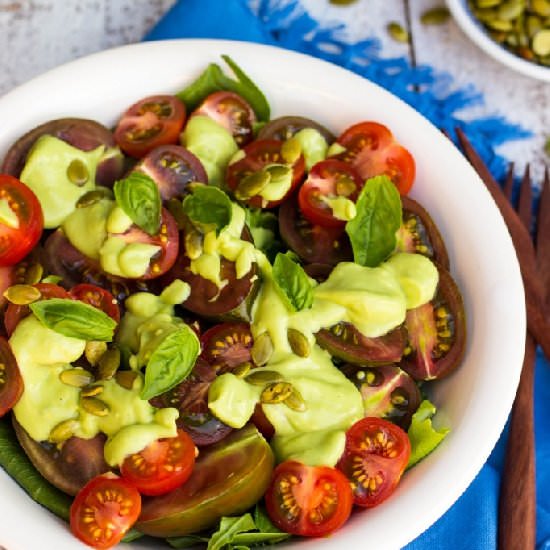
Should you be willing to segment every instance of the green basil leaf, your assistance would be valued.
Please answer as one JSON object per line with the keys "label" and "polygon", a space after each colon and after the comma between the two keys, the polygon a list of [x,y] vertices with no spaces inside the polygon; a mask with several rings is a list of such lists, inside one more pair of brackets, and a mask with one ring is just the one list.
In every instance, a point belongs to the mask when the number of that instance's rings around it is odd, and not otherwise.
{"label": "green basil leaf", "polygon": [[312,305],[313,299],[313,290],[314,284],[299,264],[294,261],[286,254],[279,253],[276,257],[273,266],[273,278],[281,296],[285,302],[292,310],[297,311],[308,308]]}
{"label": "green basil leaf", "polygon": [[185,379],[192,370],[199,352],[199,341],[193,330],[188,325],[183,325],[166,336],[153,352],[146,366],[144,385],[140,395],[141,399],[148,400],[169,390]]}
{"label": "green basil leaf", "polygon": [[219,529],[212,535],[208,543],[207,550],[221,550],[229,545],[232,548],[237,534],[252,530],[256,528],[254,521],[250,513],[248,513],[238,517],[221,517]]}
{"label": "green basil leaf", "polygon": [[113,319],[101,310],[92,306],[76,300],[54,298],[35,302],[29,306],[35,315],[46,327],[66,336],[91,341],[111,341],[117,324]]}
{"label": "green basil leaf", "polygon": [[209,540],[209,536],[189,535],[178,537],[171,537],[166,539],[169,545],[177,549],[191,548],[195,548],[200,545],[207,544]]}
{"label": "green basil leaf", "polygon": [[408,430],[408,434],[411,444],[411,452],[407,468],[412,467],[435,449],[450,431],[448,428],[435,429],[432,423],[432,419],[436,412],[436,408],[429,400],[424,399],[412,418],[411,424]]}
{"label": "green basil leaf", "polygon": [[183,202],[183,211],[194,224],[206,230],[215,228],[217,234],[230,223],[232,215],[232,203],[228,196],[222,191],[214,186],[197,186],[192,193],[186,196]]}
{"label": "green basil leaf", "polygon": [[72,501],[70,497],[53,486],[36,470],[18,443],[15,433],[8,416],[0,419],[0,465],[21,487],[32,499],[62,519],[69,521],[69,512]]}
{"label": "green basil leaf", "polygon": [[257,86],[229,56],[223,55],[222,57],[227,64],[232,70],[237,78],[237,81],[225,75],[219,65],[213,63],[208,65],[207,67],[196,80],[176,95],[186,106],[189,113],[196,108],[202,100],[212,93],[219,91],[232,91],[243,97],[252,107],[260,121],[268,121],[270,117],[270,107],[264,94]]}
{"label": "green basil leaf", "polygon": [[147,175],[137,172],[132,172],[126,178],[116,181],[113,188],[116,201],[118,205],[135,224],[150,235],[155,235],[159,232],[161,221],[161,211],[162,203],[158,187],[154,181]]}
{"label": "green basil leaf", "polygon": [[402,217],[402,211],[400,195],[396,187],[386,175],[370,178],[365,184],[356,203],[357,213],[355,217],[346,223],[345,229],[350,239],[353,251],[355,262],[363,266],[376,267],[394,251],[396,244],[396,233],[401,225]]}

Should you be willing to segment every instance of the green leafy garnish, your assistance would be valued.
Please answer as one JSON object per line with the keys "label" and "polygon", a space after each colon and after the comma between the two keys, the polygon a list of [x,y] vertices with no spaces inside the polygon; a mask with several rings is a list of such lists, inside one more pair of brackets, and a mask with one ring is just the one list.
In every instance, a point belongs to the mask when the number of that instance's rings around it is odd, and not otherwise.
{"label": "green leafy garnish", "polygon": [[232,91],[243,97],[252,107],[260,121],[268,121],[270,117],[270,107],[264,94],[256,85],[228,55],[222,55],[222,58],[232,70],[238,80],[226,76],[218,64],[213,63],[208,65],[207,67],[196,80],[183,90],[176,95],[185,104],[189,113],[196,108],[203,99],[210,94],[219,91]]}
{"label": "green leafy garnish", "polygon": [[117,204],[134,223],[150,235],[155,235],[159,232],[161,221],[161,209],[162,203],[158,187],[150,177],[144,174],[137,172],[132,172],[126,178],[116,181],[114,185],[114,193]]}
{"label": "green leafy garnish", "polygon": [[436,448],[450,431],[448,428],[435,429],[432,424],[432,419],[436,412],[436,408],[429,400],[424,399],[415,413],[412,418],[411,424],[408,430],[408,434],[411,444],[411,453],[407,467],[410,468],[421,460]]}
{"label": "green leafy garnish", "polygon": [[297,263],[287,254],[278,253],[273,264],[273,279],[285,303],[294,311],[299,311],[311,307],[313,300],[313,289],[314,285],[312,281],[301,266]]}
{"label": "green leafy garnish", "polygon": [[141,399],[148,400],[169,390],[185,379],[192,370],[199,352],[199,341],[193,330],[188,325],[183,325],[167,335],[160,343],[152,354],[146,366],[144,385],[140,394]]}
{"label": "green leafy garnish", "polygon": [[402,224],[402,211],[400,195],[396,187],[387,176],[383,175],[368,179],[360,194],[356,204],[357,213],[355,217],[346,223],[345,229],[350,239],[353,251],[355,262],[363,266],[375,267],[388,257],[395,248],[396,244],[396,232]]}
{"label": "green leafy garnish", "polygon": [[117,323],[109,316],[101,310],[77,300],[53,298],[35,302],[29,305],[32,311],[44,326],[66,336],[89,341],[111,341]]}
{"label": "green leafy garnish", "polygon": [[232,203],[228,196],[218,188],[204,185],[196,187],[191,194],[185,197],[183,204],[183,211],[193,223],[205,231],[215,229],[218,235],[230,222],[232,215]]}

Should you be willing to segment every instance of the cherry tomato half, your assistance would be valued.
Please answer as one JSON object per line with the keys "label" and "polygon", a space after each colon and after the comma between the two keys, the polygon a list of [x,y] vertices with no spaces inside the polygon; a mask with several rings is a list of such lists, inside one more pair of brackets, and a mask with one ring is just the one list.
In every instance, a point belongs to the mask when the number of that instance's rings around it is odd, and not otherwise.
{"label": "cherry tomato half", "polygon": [[100,549],[105,549],[116,545],[137,520],[141,510],[141,497],[137,489],[121,478],[111,473],[107,473],[96,477],[86,484],[76,496],[71,506],[70,513],[70,524],[72,533],[87,545]]}
{"label": "cherry tomato half", "polygon": [[415,161],[410,152],[397,142],[388,128],[381,124],[374,122],[368,121],[359,123],[347,128],[337,140],[347,150],[336,155],[335,158],[351,163],[357,170],[360,176],[365,180],[377,175],[386,174],[394,183],[402,195],[407,194],[412,186],[415,176]]}
{"label": "cherry tomato half", "polygon": [[288,533],[303,536],[315,537],[328,535],[343,525],[350,516],[353,502],[352,490],[348,480],[338,469],[321,466],[308,466],[295,461],[286,461],[277,466],[273,473],[272,480],[265,496],[266,507],[269,517],[276,526]]}
{"label": "cherry tomato half", "polygon": [[83,302],[101,310],[112,318],[118,323],[120,319],[120,310],[118,302],[108,290],[92,284],[84,283],[77,285],[70,290],[70,295],[75,299]]}
{"label": "cherry tomato half", "polygon": [[115,140],[122,150],[129,155],[138,158],[143,157],[157,146],[177,143],[186,117],[185,105],[176,97],[169,95],[156,95],[142,99],[130,107],[123,115],[118,123],[114,133]]}
{"label": "cherry tomato half", "polygon": [[211,365],[219,375],[231,371],[238,366],[251,361],[251,350],[253,342],[250,326],[246,323],[242,322],[229,322],[216,325],[206,331],[201,338],[202,350],[201,357]]}
{"label": "cherry tomato half", "polygon": [[18,401],[23,391],[23,380],[21,375],[15,358],[8,342],[5,338],[0,337],[0,417],[7,413]]}
{"label": "cherry tomato half", "polygon": [[364,182],[352,165],[336,159],[329,159],[315,164],[311,169],[306,180],[300,189],[298,196],[299,207],[303,215],[309,222],[326,227],[344,227],[345,221],[336,217],[330,204],[330,200],[342,197],[355,202]]}
{"label": "cherry tomato half", "polygon": [[138,489],[141,494],[152,496],[164,494],[183,484],[190,477],[195,461],[196,449],[192,439],[184,430],[178,430],[176,438],[162,438],[150,444],[141,451],[126,457],[120,468],[122,477]]}
{"label": "cherry tomato half", "polygon": [[191,116],[200,115],[208,116],[229,131],[233,136],[238,145],[242,146],[250,142],[254,136],[254,126],[257,121],[256,115],[248,102],[238,94],[230,91],[218,91],[207,96]]}
{"label": "cherry tomato half", "polygon": [[394,491],[408,462],[411,448],[409,439],[405,431],[390,421],[375,417],[366,417],[357,422],[347,431],[345,451],[337,466],[347,477],[351,482],[353,489],[354,503],[362,507],[374,507],[390,496]]}
{"label": "cherry tomato half", "polygon": [[14,177],[9,175],[0,175],[0,205],[4,205],[2,209],[4,213],[0,218],[0,266],[10,266],[21,260],[29,253],[39,240],[43,230],[44,223],[42,209],[36,196],[31,189]]}

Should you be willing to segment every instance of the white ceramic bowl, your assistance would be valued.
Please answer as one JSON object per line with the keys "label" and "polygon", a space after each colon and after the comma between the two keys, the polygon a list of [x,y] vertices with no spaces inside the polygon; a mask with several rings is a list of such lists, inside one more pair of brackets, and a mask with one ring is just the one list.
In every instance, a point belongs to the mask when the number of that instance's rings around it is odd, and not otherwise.
{"label": "white ceramic bowl", "polygon": [[[334,65],[293,52],[247,43],[219,41],[184,40],[137,44],[101,53],[64,65],[24,85],[0,99],[0,157],[20,134],[40,123],[56,117],[73,116],[91,117],[111,125],[125,108],[138,99],[156,93],[176,92],[197,76],[209,62],[221,62],[220,54],[230,54],[268,95],[274,115],[299,114],[316,119],[337,133],[359,120],[375,120],[386,124],[417,159],[417,178],[412,195],[426,206],[444,235],[450,254],[453,274],[463,291],[468,324],[468,344],[462,368],[435,386],[432,397],[439,408],[439,420],[453,429],[439,448],[405,475],[394,496],[377,508],[354,515],[347,525],[328,539],[302,541],[299,547],[319,549],[359,548],[368,539],[370,549],[397,549],[413,539],[440,518],[470,484],[488,457],[503,428],[515,394],[522,362],[525,325],[523,292],[517,260],[505,225],[482,182],[453,145],[429,122],[404,103],[376,85]],[[0,544],[11,550],[26,550],[40,545],[41,550],[83,548],[62,522],[35,503],[0,468]],[[297,543],[281,544],[283,548],[294,548]],[[143,548],[139,542],[123,548]]]}
{"label": "white ceramic bowl", "polygon": [[550,82],[550,67],[546,67],[526,60],[510,52],[492,39],[482,25],[473,15],[468,6],[467,0],[446,0],[448,7],[456,21],[466,35],[479,47],[496,60],[521,74],[543,81]]}

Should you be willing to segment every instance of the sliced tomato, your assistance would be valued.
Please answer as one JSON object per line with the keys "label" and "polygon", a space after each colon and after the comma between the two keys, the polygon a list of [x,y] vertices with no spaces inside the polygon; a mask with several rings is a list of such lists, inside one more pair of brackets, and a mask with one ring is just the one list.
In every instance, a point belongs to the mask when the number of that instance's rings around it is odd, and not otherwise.
{"label": "sliced tomato", "polygon": [[0,417],[7,413],[18,401],[23,391],[23,380],[16,361],[9,344],[7,340],[0,336]]}
{"label": "sliced tomato", "polygon": [[9,175],[0,175],[0,206],[2,206],[0,217],[0,266],[9,266],[15,264],[26,256],[37,243],[42,234],[44,223],[42,209],[37,197],[31,189],[14,177]]}
{"label": "sliced tomato", "polygon": [[185,106],[177,97],[169,95],[156,95],[142,99],[131,106],[123,115],[118,123],[114,133],[115,140],[122,150],[129,155],[137,158],[141,158],[158,146],[177,143],[186,118]]}
{"label": "sliced tomato", "polygon": [[230,372],[238,366],[251,361],[251,349],[253,344],[253,340],[249,323],[233,322],[229,322],[220,324],[210,328],[202,335],[201,340],[202,350],[201,357],[211,365],[219,375],[225,372]]}
{"label": "sliced tomato", "polygon": [[110,548],[116,545],[137,520],[141,510],[141,497],[136,488],[123,479],[111,473],[107,473],[96,477],[86,484],[76,496],[70,508],[70,522],[71,530],[76,537],[86,544],[95,548],[102,549]]}
{"label": "sliced tomato", "polygon": [[275,200],[266,200],[257,193],[243,200],[252,207],[272,208],[282,203],[295,189],[301,180],[305,172],[305,160],[302,154],[296,159],[285,160],[283,141],[268,139],[270,140],[256,140],[250,143],[242,149],[244,155],[241,159],[229,164],[226,173],[226,182],[231,190],[237,191],[244,179],[253,174],[261,172],[271,165],[284,165],[292,167],[292,179],[289,189],[279,198]]}
{"label": "sliced tomato", "polygon": [[[4,323],[7,335],[11,336],[19,321],[31,313],[30,308],[26,305],[18,305],[9,303],[4,316]],[[41,295],[40,300],[52,298],[58,298],[69,299],[72,297],[65,289],[58,285],[50,283],[38,283],[34,285],[40,291]]]}
{"label": "sliced tomato", "polygon": [[190,436],[183,430],[178,430],[176,438],[163,438],[155,441],[139,452],[126,457],[120,468],[122,477],[138,489],[141,494],[152,496],[164,494],[183,484],[190,476],[195,462],[196,448]]}
{"label": "sliced tomato", "polygon": [[103,311],[118,323],[120,320],[120,310],[117,299],[108,290],[92,284],[83,283],[78,285],[77,285],[70,290],[70,295],[74,298],[99,309]]}
{"label": "sliced tomato", "polygon": [[329,159],[315,164],[311,169],[305,182],[300,188],[298,196],[298,201],[301,213],[309,222],[326,227],[344,227],[346,221],[335,217],[330,201],[339,197],[345,198],[355,202],[364,182],[352,165],[336,159]]}
{"label": "sliced tomato", "polygon": [[408,150],[395,140],[390,130],[385,126],[375,122],[368,121],[356,124],[348,128],[336,141],[347,150],[336,155],[335,158],[351,163],[357,170],[360,176],[365,180],[378,175],[387,175],[394,183],[402,195],[407,194],[413,184],[416,172],[414,159]]}
{"label": "sliced tomato", "polygon": [[274,470],[271,483],[265,495],[266,509],[271,519],[276,526],[288,533],[303,536],[315,537],[328,535],[343,525],[350,516],[353,502],[353,497],[350,484],[346,477],[337,469],[323,466],[308,466],[295,461],[287,461],[282,463]]}
{"label": "sliced tomato", "polygon": [[219,91],[208,95],[191,115],[202,115],[207,116],[215,121],[229,131],[233,136],[238,145],[242,146],[250,142],[254,136],[254,127],[257,121],[254,111],[248,102],[238,94],[230,91]]}
{"label": "sliced tomato", "polygon": [[374,507],[389,497],[394,491],[408,463],[411,448],[409,439],[405,431],[390,421],[375,417],[367,417],[358,421],[347,431],[345,451],[337,466],[350,480],[353,491],[354,503],[362,507]]}
{"label": "sliced tomato", "polygon": [[15,283],[17,279],[16,270],[14,266],[5,266],[0,268],[0,308],[3,307],[6,302],[6,298],[4,297],[4,293],[7,288]]}

